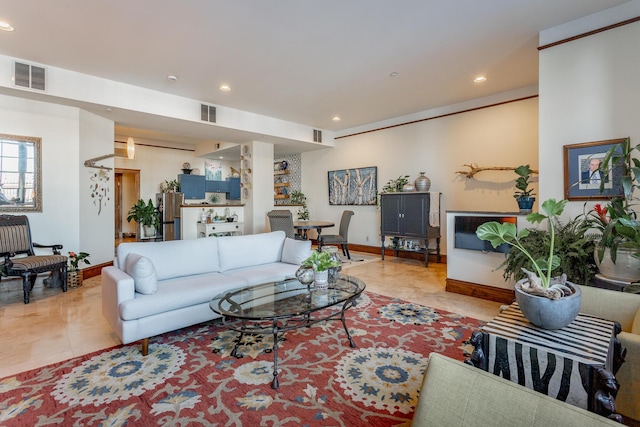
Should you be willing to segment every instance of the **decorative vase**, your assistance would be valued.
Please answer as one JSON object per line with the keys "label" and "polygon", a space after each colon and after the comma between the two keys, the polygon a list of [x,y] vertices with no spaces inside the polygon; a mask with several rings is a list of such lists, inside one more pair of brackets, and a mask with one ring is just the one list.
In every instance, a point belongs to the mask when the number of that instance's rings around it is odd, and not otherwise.
{"label": "decorative vase", "polygon": [[144,226],[143,224],[143,231],[144,237],[148,237],[147,238],[151,237],[155,237],[156,233],[156,231],[155,226]]}
{"label": "decorative vase", "polygon": [[334,246],[327,246],[323,247],[323,251],[326,250],[330,255],[331,259],[340,263],[340,265],[336,267],[332,267],[328,269],[328,281],[334,284],[339,275],[342,268],[341,264],[342,262],[338,252],[338,247]]}
{"label": "decorative vase", "polygon": [[299,282],[305,285],[310,285],[314,280],[314,271],[312,267],[304,266],[302,266],[296,271],[295,276]]}
{"label": "decorative vase", "polygon": [[413,184],[409,183],[406,184],[405,183],[402,189],[402,192],[411,192],[415,191],[415,187]]}
{"label": "decorative vase", "polygon": [[636,282],[640,281],[640,259],[634,256],[635,251],[632,249],[618,247],[616,254],[616,264],[612,261],[609,248],[605,248],[605,252],[602,261],[599,260],[597,248],[594,254],[595,261],[601,275],[609,279],[627,282]]}
{"label": "decorative vase", "polygon": [[521,197],[516,199],[519,207],[520,213],[524,214],[526,213],[527,214],[532,212],[533,205],[535,201],[535,197]]}
{"label": "decorative vase", "polygon": [[317,289],[326,289],[328,286],[328,270],[323,270],[325,271],[315,271],[315,276],[314,281],[316,290]]}
{"label": "decorative vase", "polygon": [[77,270],[69,271],[68,269],[67,274],[67,287],[72,288],[76,288],[82,286],[83,279],[83,275],[81,270]]}
{"label": "decorative vase", "polygon": [[420,176],[416,179],[414,183],[415,185],[415,190],[421,192],[425,192],[429,191],[431,184],[431,182],[429,178],[425,176],[425,172],[420,172]]}
{"label": "decorative vase", "polygon": [[579,312],[581,304],[581,292],[580,288],[568,282],[564,283],[574,291],[572,295],[555,300],[540,296],[530,294],[521,290],[521,284],[529,279],[524,279],[517,282],[515,286],[515,295],[520,309],[526,318],[533,324],[541,328],[549,330],[555,330],[563,328],[568,325],[575,319]]}

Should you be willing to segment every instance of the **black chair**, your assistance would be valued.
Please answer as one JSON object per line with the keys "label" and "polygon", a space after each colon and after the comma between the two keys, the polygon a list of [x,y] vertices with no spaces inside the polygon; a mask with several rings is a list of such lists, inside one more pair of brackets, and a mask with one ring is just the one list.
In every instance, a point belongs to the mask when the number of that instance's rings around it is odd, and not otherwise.
{"label": "black chair", "polygon": [[[24,215],[0,215],[0,257],[4,258],[4,262],[0,267],[4,276],[21,276],[23,280],[24,303],[28,305],[30,293],[34,286],[38,274],[51,271],[53,275],[61,274],[63,292],[67,292],[67,257],[60,254],[60,250],[64,247],[60,244],[52,245],[42,245],[32,242],[28,217]],[[53,255],[35,255],[34,248],[52,248]]]}
{"label": "black chair", "polygon": [[348,231],[351,217],[354,215],[354,212],[349,210],[345,210],[342,215],[339,228],[339,235],[328,235],[322,234],[321,237],[322,241],[322,245],[330,245],[332,244],[341,246],[344,255],[346,255],[348,259],[351,259],[348,248]]}
{"label": "black chair", "polygon": [[293,223],[293,219],[291,211],[287,210],[273,210],[269,212],[268,211],[267,215],[269,219],[271,232],[272,231],[282,230],[286,233],[286,237],[294,239],[301,239],[301,237],[296,234]]}

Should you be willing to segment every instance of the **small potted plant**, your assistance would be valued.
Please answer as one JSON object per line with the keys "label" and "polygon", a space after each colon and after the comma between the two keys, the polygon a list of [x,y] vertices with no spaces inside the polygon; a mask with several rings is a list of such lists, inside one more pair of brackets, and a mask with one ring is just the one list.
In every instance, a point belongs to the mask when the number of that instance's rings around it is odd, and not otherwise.
{"label": "small potted plant", "polygon": [[306,201],[307,199],[304,193],[297,191],[293,191],[290,195],[290,200],[291,204],[297,205],[301,205],[297,212],[297,216],[299,220],[309,220],[309,211],[307,207]]}
{"label": "small potted plant", "polygon": [[531,213],[533,205],[535,201],[534,193],[532,188],[529,188],[530,183],[529,181],[533,172],[529,165],[522,165],[515,168],[515,172],[518,176],[515,184],[517,191],[513,194],[517,202],[521,213]]}
{"label": "small potted plant", "polygon": [[328,287],[328,275],[329,269],[341,266],[341,263],[332,257],[330,252],[326,251],[318,252],[320,251],[313,251],[309,257],[302,262],[302,267],[312,267],[315,273],[315,282],[316,288]]}
{"label": "small potted plant", "polygon": [[77,253],[70,251],[68,254],[69,265],[67,269],[67,286],[73,288],[82,286],[83,279],[82,272],[79,268],[79,264],[82,262],[90,266],[89,258],[90,254],[85,252],[81,252]]}
{"label": "small potted plant", "polygon": [[150,198],[147,204],[143,199],[139,199],[137,203],[129,210],[127,220],[129,222],[133,220],[142,226],[145,237],[151,237],[155,236],[156,230],[159,227],[160,223],[158,212],[151,199]]}
{"label": "small potted plant", "polygon": [[526,255],[535,271],[525,271],[528,277],[516,283],[515,288],[516,299],[522,312],[530,322],[544,329],[561,329],[573,321],[579,312],[581,300],[581,293],[580,288],[566,281],[566,274],[551,278],[552,271],[560,265],[560,259],[555,253],[555,223],[564,210],[567,200],[548,199],[541,205],[546,215],[536,212],[527,215],[526,220],[535,224],[547,219],[549,227],[549,241],[545,256],[538,259],[534,258],[522,243],[522,239],[529,235],[530,231],[525,228],[517,232],[515,224],[509,223],[487,222],[478,227],[476,234],[480,239],[489,241],[494,248],[505,243]]}

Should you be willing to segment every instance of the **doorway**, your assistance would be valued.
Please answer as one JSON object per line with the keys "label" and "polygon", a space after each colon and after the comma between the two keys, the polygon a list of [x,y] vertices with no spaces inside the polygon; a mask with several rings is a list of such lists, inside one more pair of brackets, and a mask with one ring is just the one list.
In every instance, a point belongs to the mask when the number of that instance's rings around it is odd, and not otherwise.
{"label": "doorway", "polygon": [[137,224],[127,222],[128,211],[140,199],[140,170],[116,168],[114,171],[114,182],[115,194],[114,196],[115,246],[124,241],[135,241],[137,233]]}

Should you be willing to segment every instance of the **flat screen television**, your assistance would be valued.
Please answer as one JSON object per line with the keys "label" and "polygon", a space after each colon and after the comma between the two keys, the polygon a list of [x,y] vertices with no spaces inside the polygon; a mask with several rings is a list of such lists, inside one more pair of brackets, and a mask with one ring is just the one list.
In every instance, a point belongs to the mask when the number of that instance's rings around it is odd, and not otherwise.
{"label": "flat screen television", "polygon": [[509,222],[517,225],[517,217],[513,216],[456,216],[454,219],[455,230],[454,232],[455,248],[481,251],[484,252],[500,252],[505,253],[509,252],[510,246],[507,244],[502,244],[494,249],[489,241],[482,240],[477,237],[476,231],[479,226],[487,222],[495,221],[501,223]]}

